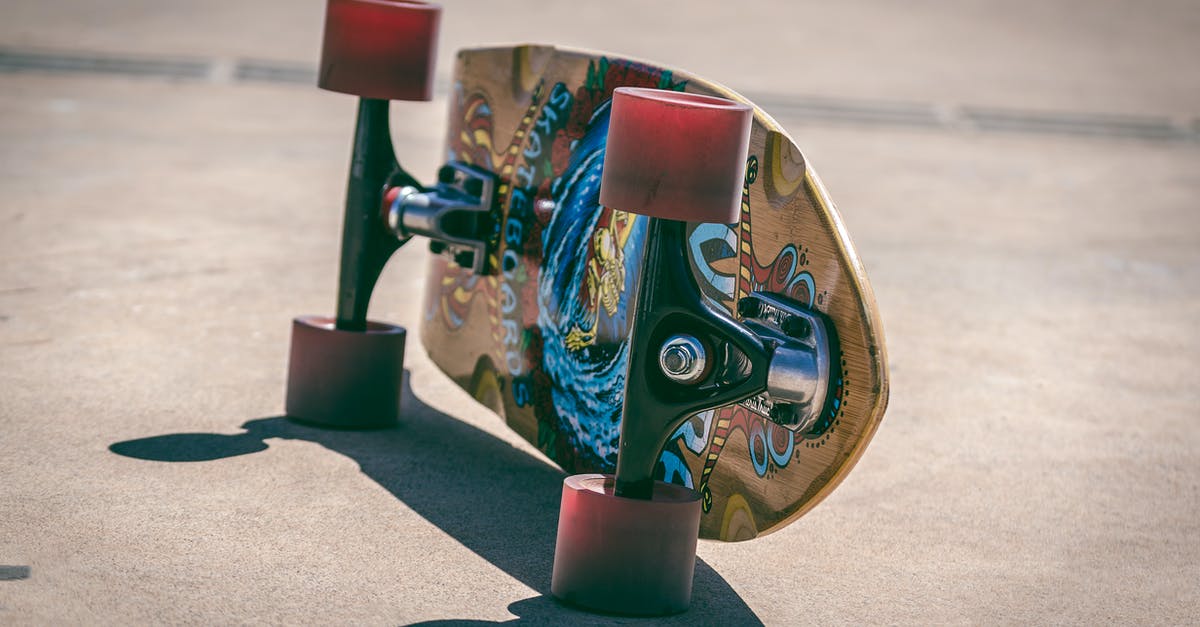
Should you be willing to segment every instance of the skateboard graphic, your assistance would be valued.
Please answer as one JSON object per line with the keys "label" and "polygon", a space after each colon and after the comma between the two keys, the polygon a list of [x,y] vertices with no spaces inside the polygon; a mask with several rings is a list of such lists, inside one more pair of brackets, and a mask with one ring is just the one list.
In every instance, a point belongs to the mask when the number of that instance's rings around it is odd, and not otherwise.
{"label": "skateboard graphic", "polygon": [[731,90],[682,71],[597,52],[531,45],[460,50],[453,75],[444,165],[433,185],[422,185],[399,166],[388,134],[387,99],[428,99],[439,8],[429,4],[374,0],[329,0],[320,86],[361,96],[346,208],[337,318],[298,318],[293,326],[286,413],[299,421],[345,428],[386,426],[402,419],[399,396],[406,331],[365,319],[370,293],[389,255],[415,235],[427,236],[431,251],[419,337],[434,364],[567,472],[551,591],[559,598],[588,608],[634,614],[663,614],[687,609],[697,537],[738,542],[774,531],[802,516],[837,486],[864,451],[886,408],[888,389],[882,330],[865,272],[823,186],[789,135],[766,113]]}

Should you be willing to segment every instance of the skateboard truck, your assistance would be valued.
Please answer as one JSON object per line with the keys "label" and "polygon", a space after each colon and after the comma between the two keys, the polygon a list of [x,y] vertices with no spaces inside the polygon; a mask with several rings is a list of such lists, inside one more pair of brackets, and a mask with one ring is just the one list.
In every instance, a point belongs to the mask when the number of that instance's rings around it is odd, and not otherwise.
{"label": "skateboard truck", "polygon": [[495,196],[495,175],[464,163],[449,163],[439,170],[437,187],[427,191],[412,185],[391,188],[385,194],[385,219],[388,229],[404,243],[415,234],[430,238],[430,251],[445,255],[459,265],[477,274],[484,274],[488,255],[488,243],[485,236],[492,231],[491,212]]}
{"label": "skateboard truck", "polygon": [[767,390],[773,342],[760,336],[750,327],[738,322],[704,298],[694,280],[686,257],[678,252],[687,249],[683,222],[670,219],[650,218],[642,273],[635,300],[619,451],[615,479],[615,491],[618,496],[644,499],[652,497],[654,467],[664,444],[674,429],[691,415],[710,408],[741,402]]}
{"label": "skateboard truck", "polygon": [[[830,350],[829,332],[823,320],[817,314],[774,294],[756,292],[740,299],[738,307],[743,323],[766,343],[774,345],[767,370],[767,392],[741,401],[747,408],[792,431],[804,432],[812,428],[819,418],[828,393]],[[659,367],[669,380],[682,385],[696,384],[708,373],[712,359],[704,343],[694,336],[684,333],[673,335],[665,340],[659,350]]]}
{"label": "skateboard truck", "polygon": [[[727,224],[738,221],[742,181],[752,118],[751,107],[720,98],[647,89],[619,88],[614,92],[600,192],[601,205],[650,217],[642,249],[641,278],[629,304],[631,327],[616,475],[576,475],[564,483],[551,592],[559,598],[594,609],[637,614],[665,614],[683,611],[690,603],[702,496],[694,491],[654,480],[654,469],[667,438],[687,417],[706,409],[741,402],[775,388],[781,398],[809,402],[808,384],[819,377],[789,364],[813,361],[781,329],[809,319],[786,314],[777,298],[756,294],[745,312],[763,316],[743,325],[703,296],[689,267],[684,220]],[[781,357],[775,378],[769,374],[777,351]]]}
{"label": "skateboard truck", "polygon": [[819,315],[781,296],[757,291],[739,300],[740,322],[704,299],[690,272],[685,258],[677,253],[683,245],[683,223],[671,220],[651,219],[644,269],[636,300],[616,482],[616,495],[646,499],[651,492],[653,468],[667,439],[686,418],[706,409],[740,402],[791,431],[807,432],[817,424],[828,396],[833,339],[831,329]]}
{"label": "skateboard truck", "polygon": [[[388,119],[389,100],[430,100],[440,7],[418,2],[375,2],[360,0],[328,0],[323,47],[318,83],[321,88],[360,96],[345,206],[336,317],[300,316],[293,321],[285,411],[293,419],[322,426],[341,428],[376,428],[394,425],[399,417],[406,331],[401,327],[367,320],[368,307],[372,291],[387,260],[408,238],[399,238],[380,213],[388,186],[420,190],[420,184],[398,165],[391,142]],[[431,228],[446,222],[433,219]]]}
{"label": "skateboard truck", "polygon": [[365,328],[369,301],[381,272],[393,253],[416,235],[428,237],[435,252],[446,252],[456,263],[482,274],[487,251],[484,234],[490,231],[489,213],[494,201],[494,175],[465,164],[453,163],[441,167],[435,188],[423,188],[396,160],[391,142],[388,121],[388,102],[363,98],[360,106],[346,199],[339,281],[337,329],[359,332]]}
{"label": "skateboard truck", "polygon": [[719,98],[643,89],[618,88],[614,94],[600,196],[601,205],[649,216],[643,247],[640,279],[629,305],[631,326],[619,448],[615,476],[577,475],[565,481],[552,584],[554,596],[594,609],[637,614],[664,614],[686,610],[690,601],[701,500],[711,496],[653,480],[655,467],[666,440],[690,416],[708,409],[743,402],[791,430],[805,431],[817,424],[828,395],[833,330],[820,315],[778,295],[757,291],[739,300],[739,320],[704,297],[689,266],[684,220],[729,223],[738,221],[742,174],[748,149],[751,108]]}
{"label": "skateboard truck", "polygon": [[323,88],[360,96],[345,204],[336,317],[301,317],[294,320],[288,375],[286,414],[299,421],[335,428],[378,428],[395,424],[399,416],[406,330],[401,327],[367,320],[368,308],[376,282],[393,253],[417,234],[430,238],[432,248],[477,273],[484,273],[495,188],[494,175],[464,164],[450,164],[440,169],[437,185],[427,189],[398,164],[391,139],[388,114],[390,100],[430,100],[433,63],[440,7],[416,2],[373,2],[362,0],[328,0],[319,85]]}

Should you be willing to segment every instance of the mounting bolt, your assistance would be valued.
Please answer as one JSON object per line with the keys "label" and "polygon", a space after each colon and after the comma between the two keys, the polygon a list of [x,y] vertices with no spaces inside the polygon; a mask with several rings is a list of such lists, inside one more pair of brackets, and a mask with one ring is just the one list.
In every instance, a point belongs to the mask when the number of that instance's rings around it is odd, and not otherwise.
{"label": "mounting bolt", "polygon": [[462,250],[464,251],[459,251],[454,254],[454,260],[456,264],[464,268],[470,269],[473,265],[474,261],[474,251],[470,250]]}
{"label": "mounting bolt", "polygon": [[747,296],[740,299],[737,304],[739,316],[743,318],[755,318],[761,315],[762,311],[762,303],[759,299],[752,296]]}
{"label": "mounting bolt", "polygon": [[699,340],[691,335],[677,334],[667,339],[663,344],[660,350],[659,359],[660,366],[664,374],[673,381],[680,383],[693,383],[700,379],[706,368],[706,352]]}
{"label": "mounting bolt", "polygon": [[771,408],[769,412],[769,417],[772,421],[785,427],[799,424],[799,416],[795,406],[789,403],[778,403]]}
{"label": "mounting bolt", "polygon": [[812,330],[812,325],[804,318],[797,316],[791,316],[783,321],[781,328],[789,337],[800,339],[808,336]]}

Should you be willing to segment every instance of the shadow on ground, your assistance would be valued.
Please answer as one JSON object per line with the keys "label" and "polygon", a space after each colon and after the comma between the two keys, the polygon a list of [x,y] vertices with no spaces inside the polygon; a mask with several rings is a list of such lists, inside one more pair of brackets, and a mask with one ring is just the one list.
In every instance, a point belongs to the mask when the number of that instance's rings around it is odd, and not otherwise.
{"label": "shadow on ground", "polygon": [[[251,420],[243,425],[244,434],[177,433],[119,442],[108,447],[113,452],[126,457],[165,462],[205,462],[267,450],[267,439],[280,438],[311,441],[357,461],[363,472],[408,506],[479,555],[542,595],[517,601],[507,608],[522,622],[622,623],[637,619],[591,615],[556,602],[548,595],[563,473],[487,433],[429,407],[414,396],[405,378],[403,421],[399,427],[375,431],[338,431],[305,426],[281,416]],[[760,624],[759,619],[722,577],[701,560],[697,560],[692,609],[670,621],[693,623],[697,615],[714,624]],[[488,624],[464,619],[437,624]]]}

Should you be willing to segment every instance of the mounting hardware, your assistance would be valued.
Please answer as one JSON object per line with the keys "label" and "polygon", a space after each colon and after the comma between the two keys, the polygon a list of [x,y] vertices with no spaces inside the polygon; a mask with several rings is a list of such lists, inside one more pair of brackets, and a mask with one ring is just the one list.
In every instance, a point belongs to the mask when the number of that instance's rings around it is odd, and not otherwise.
{"label": "mounting hardware", "polygon": [[492,211],[494,199],[495,179],[493,174],[463,163],[451,163],[442,167],[438,174],[439,184],[426,191],[412,185],[390,189],[386,196],[385,218],[388,227],[396,237],[406,240],[414,235],[422,235],[432,240],[430,247],[433,252],[444,254],[457,264],[477,274],[487,274],[487,236],[492,233]]}
{"label": "mounting hardware", "polygon": [[820,315],[789,299],[771,293],[755,292],[739,300],[738,310],[747,326],[766,342],[774,345],[767,373],[767,393],[746,400],[743,404],[755,411],[769,416],[771,420],[793,431],[807,431],[817,423],[825,406],[829,391],[832,350],[830,329]]}
{"label": "mounting hardware", "polygon": [[696,337],[685,334],[678,334],[670,337],[664,342],[660,350],[659,357],[660,366],[666,376],[673,381],[686,384],[696,382],[704,376],[707,363],[707,355],[704,347]]}

